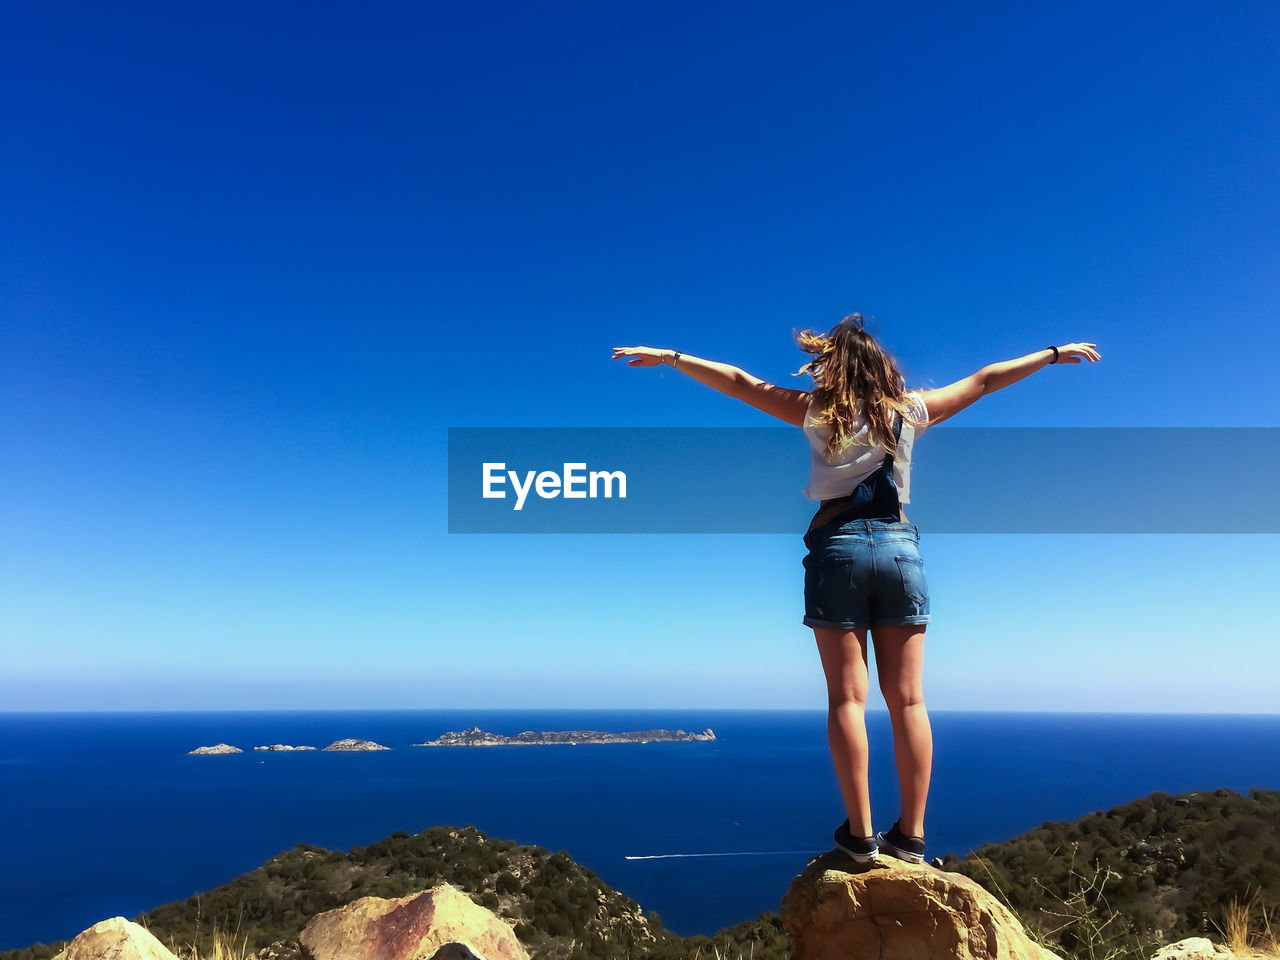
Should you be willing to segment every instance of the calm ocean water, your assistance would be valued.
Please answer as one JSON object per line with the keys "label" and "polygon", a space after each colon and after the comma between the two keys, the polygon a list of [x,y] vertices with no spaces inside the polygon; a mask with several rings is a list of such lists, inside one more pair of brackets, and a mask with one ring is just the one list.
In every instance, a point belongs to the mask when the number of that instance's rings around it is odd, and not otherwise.
{"label": "calm ocean water", "polygon": [[[224,883],[300,842],[344,849],[373,842],[396,830],[472,824],[490,836],[564,850],[682,934],[707,933],[777,908],[788,885],[812,855],[831,848],[831,832],[844,815],[827,748],[825,711],[488,711],[434,711],[115,714],[0,714],[0,864],[0,950],[68,937],[110,915],[128,916]],[[935,738],[934,778],[926,827],[930,855],[962,854],[985,842],[1004,840],[1049,820],[1068,820],[1151,793],[1280,786],[1280,716],[1219,716],[939,713],[932,714]],[[506,735],[529,729],[715,729],[714,742],[418,749],[409,744],[475,725]],[[887,714],[869,714],[874,807],[878,830],[890,826],[899,804]],[[189,757],[186,751],[202,744],[327,743],[344,736],[373,739],[395,749],[367,754],[300,753]]]}

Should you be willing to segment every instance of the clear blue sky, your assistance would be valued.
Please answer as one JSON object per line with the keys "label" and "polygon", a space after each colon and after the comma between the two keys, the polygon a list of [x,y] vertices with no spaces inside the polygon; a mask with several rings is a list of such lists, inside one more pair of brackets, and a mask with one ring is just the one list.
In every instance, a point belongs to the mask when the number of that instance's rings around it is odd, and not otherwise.
{"label": "clear blue sky", "polygon": [[[803,543],[795,536],[465,536],[446,533],[446,429],[451,426],[771,425],[770,419],[693,381],[609,361],[613,344],[651,344],[736,363],[769,380],[803,387],[792,329],[828,326],[854,309],[872,315],[914,386],[941,385],[988,363],[1073,339],[1099,343],[1100,365],[1047,370],[966,410],[955,425],[1277,426],[1278,413],[1280,14],[1274,4],[929,4],[595,3],[75,5],[8,4],[0,21],[3,217],[0,241],[0,702],[4,709],[628,706],[823,707],[824,688],[812,632],[800,623]],[[1222,711],[1274,710],[1280,553],[1274,536],[931,536],[923,533],[933,599],[925,693],[934,708]]]}

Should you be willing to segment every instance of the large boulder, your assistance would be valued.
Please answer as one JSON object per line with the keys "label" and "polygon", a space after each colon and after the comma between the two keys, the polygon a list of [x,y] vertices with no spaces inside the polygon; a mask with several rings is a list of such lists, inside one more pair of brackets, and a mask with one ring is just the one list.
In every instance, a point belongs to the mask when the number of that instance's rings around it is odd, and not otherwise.
{"label": "large boulder", "polygon": [[[473,901],[463,890],[443,882],[425,891],[394,899],[363,897],[339,908],[314,915],[300,934],[299,941],[304,955],[314,960],[429,960],[447,944],[458,944],[485,960],[528,960],[528,954],[507,922]],[[459,947],[451,947],[442,957],[465,957]]]}
{"label": "large boulder", "polygon": [[782,920],[793,944],[793,960],[1032,960],[1061,960],[1031,940],[1013,913],[976,882],[960,874],[945,872],[931,866],[910,864],[885,856],[869,864],[859,864],[837,850],[814,857],[790,885],[781,905]]}
{"label": "large boulder", "polygon": [[120,916],[100,921],[75,936],[53,960],[176,960],[173,954],[147,929]]}

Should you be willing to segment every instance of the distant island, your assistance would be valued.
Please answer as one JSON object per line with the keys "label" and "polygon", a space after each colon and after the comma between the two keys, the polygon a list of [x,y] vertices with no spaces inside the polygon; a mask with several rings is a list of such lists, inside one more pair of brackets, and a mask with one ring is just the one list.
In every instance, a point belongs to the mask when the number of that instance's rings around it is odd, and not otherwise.
{"label": "distant island", "polygon": [[326,751],[341,752],[359,752],[389,750],[390,748],[372,741],[352,738],[339,739],[322,749]]}
{"label": "distant island", "polygon": [[189,751],[190,755],[204,756],[205,755],[221,755],[242,753],[243,749],[224,743],[220,743],[212,746],[201,746]]}
{"label": "distant island", "polygon": [[449,731],[432,740],[413,746],[475,746],[577,744],[640,743],[673,741],[685,742],[696,741],[713,741],[717,738],[710,727],[700,733],[689,733],[680,729],[673,731],[663,729],[625,732],[610,732],[587,730],[555,731],[524,731],[512,737],[490,733],[482,730],[477,726],[463,731]]}

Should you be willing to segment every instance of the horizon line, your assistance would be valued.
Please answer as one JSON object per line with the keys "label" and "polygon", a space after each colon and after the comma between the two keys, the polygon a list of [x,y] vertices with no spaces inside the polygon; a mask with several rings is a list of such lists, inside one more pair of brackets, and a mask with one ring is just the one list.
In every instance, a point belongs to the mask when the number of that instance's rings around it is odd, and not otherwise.
{"label": "horizon line", "polygon": [[[23,716],[110,715],[237,714],[428,713],[481,713],[490,714],[513,713],[675,713],[738,714],[785,713],[826,714],[827,708],[756,707],[752,708],[724,707],[610,707],[344,707],[256,708],[106,709],[42,709],[18,710],[0,709],[0,716]],[[1210,717],[1280,717],[1280,711],[1158,711],[1136,710],[1041,710],[945,708],[930,710],[930,715],[968,714],[979,715],[1108,716]],[[888,714],[887,708],[867,708],[866,714]]]}

